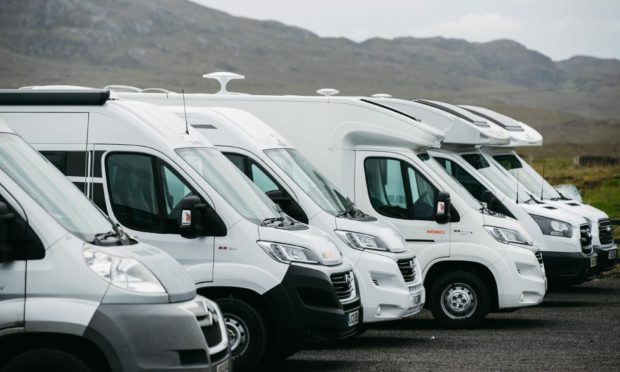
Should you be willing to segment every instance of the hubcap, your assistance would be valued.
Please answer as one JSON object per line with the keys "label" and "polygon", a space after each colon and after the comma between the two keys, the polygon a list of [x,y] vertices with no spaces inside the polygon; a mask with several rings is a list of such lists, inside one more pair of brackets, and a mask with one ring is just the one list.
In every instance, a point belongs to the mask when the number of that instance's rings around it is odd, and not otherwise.
{"label": "hubcap", "polygon": [[245,323],[243,320],[236,316],[231,314],[224,314],[224,319],[226,327],[228,333],[229,343],[231,347],[232,354],[235,355],[243,354],[247,348],[249,341],[250,336]]}
{"label": "hubcap", "polygon": [[443,312],[449,317],[453,319],[464,319],[470,317],[475,311],[477,307],[477,300],[475,291],[468,285],[464,283],[452,283],[444,289],[441,298],[441,304]]}

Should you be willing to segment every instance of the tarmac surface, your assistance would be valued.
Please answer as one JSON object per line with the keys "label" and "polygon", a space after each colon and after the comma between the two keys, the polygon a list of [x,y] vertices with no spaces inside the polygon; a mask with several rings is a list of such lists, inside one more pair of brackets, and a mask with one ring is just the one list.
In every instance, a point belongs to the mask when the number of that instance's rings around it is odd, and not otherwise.
{"label": "tarmac surface", "polygon": [[490,314],[481,328],[468,330],[449,330],[438,328],[427,309],[411,319],[373,325],[365,333],[339,343],[317,344],[310,350],[304,350],[283,361],[263,367],[262,371],[322,372],[341,371],[400,371],[521,370],[544,371],[568,370],[591,371],[620,371],[620,278],[608,278],[549,292],[542,304],[536,307],[521,309],[512,313]]}

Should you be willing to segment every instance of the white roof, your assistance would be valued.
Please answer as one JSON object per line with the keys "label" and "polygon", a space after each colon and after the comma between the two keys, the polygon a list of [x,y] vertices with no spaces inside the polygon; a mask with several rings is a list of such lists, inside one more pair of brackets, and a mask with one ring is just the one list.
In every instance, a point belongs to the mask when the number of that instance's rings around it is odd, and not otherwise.
{"label": "white roof", "polygon": [[461,107],[474,112],[485,117],[490,121],[506,129],[510,135],[510,142],[506,146],[511,147],[534,146],[542,146],[543,142],[543,137],[538,131],[526,124],[510,117],[489,109],[477,106],[465,105],[461,105]]}

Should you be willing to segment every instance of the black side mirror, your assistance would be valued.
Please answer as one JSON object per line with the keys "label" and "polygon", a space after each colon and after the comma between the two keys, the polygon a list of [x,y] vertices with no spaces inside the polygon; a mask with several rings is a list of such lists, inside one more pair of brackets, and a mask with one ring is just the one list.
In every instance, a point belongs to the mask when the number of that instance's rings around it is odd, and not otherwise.
{"label": "black side mirror", "polygon": [[0,262],[6,262],[12,260],[14,255],[13,249],[9,243],[9,239],[8,228],[10,222],[15,218],[14,214],[10,212],[9,207],[4,203],[0,201]]}
{"label": "black side mirror", "polygon": [[497,200],[497,198],[493,192],[489,190],[485,190],[481,195],[481,202],[486,204],[486,207],[492,210]]}
{"label": "black side mirror", "polygon": [[300,222],[307,224],[309,221],[307,216],[300,205],[289,195],[280,190],[274,190],[272,191],[266,192],[266,195],[276,204],[288,215],[294,219]]}
{"label": "black side mirror", "polygon": [[451,221],[451,213],[450,215],[451,207],[451,203],[450,194],[444,191],[440,191],[437,196],[435,208],[436,213],[435,218],[436,222],[440,224],[444,224]]}
{"label": "black side mirror", "polygon": [[204,236],[224,236],[228,233],[225,224],[219,216],[208,204],[203,202],[198,196],[191,195],[184,198],[181,203],[182,208],[180,226],[180,234],[185,238],[192,239]]}

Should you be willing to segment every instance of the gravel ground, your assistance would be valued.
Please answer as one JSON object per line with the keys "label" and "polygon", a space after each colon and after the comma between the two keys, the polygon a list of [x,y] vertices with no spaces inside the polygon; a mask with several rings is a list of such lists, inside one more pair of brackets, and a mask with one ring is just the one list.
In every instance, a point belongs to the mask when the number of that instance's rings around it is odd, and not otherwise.
{"label": "gravel ground", "polygon": [[466,370],[541,370],[620,371],[620,325],[620,278],[610,278],[548,293],[542,305],[509,313],[489,315],[482,328],[471,330],[444,330],[436,327],[429,311],[425,310],[413,319],[376,325],[355,338],[334,344],[319,344],[277,364],[264,367],[264,371],[292,371],[296,372],[313,371],[385,371]]}

